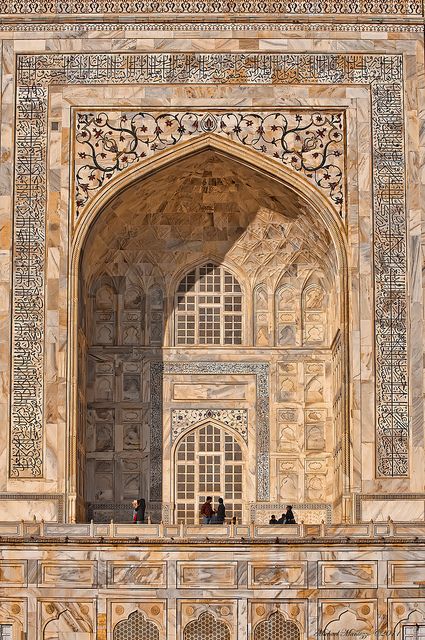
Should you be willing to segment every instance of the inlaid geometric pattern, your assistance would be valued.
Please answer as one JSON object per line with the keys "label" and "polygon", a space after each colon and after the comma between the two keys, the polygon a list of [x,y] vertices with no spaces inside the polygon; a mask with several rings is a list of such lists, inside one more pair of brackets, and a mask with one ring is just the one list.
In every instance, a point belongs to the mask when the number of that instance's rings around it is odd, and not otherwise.
{"label": "inlaid geometric pattern", "polygon": [[300,631],[297,625],[292,621],[286,620],[278,610],[270,615],[268,619],[260,622],[256,626],[254,630],[254,640],[300,640]]}
{"label": "inlaid geometric pattern", "polygon": [[183,636],[184,640],[230,640],[230,630],[227,624],[216,619],[211,613],[206,612],[201,614],[197,620],[189,622],[185,627]]}
{"label": "inlaid geometric pattern", "polygon": [[406,277],[406,237],[403,89],[403,63],[401,55],[326,54],[278,54],[232,53],[207,54],[163,53],[159,54],[129,53],[109,54],[105,53],[67,54],[17,55],[17,77],[16,146],[13,281],[11,444],[10,472],[12,476],[43,477],[43,427],[45,316],[46,203],[47,189],[46,177],[48,94],[50,84],[182,84],[263,84],[369,85],[371,93],[372,118],[374,217],[374,291],[376,344],[377,476],[408,476],[408,415]]}
{"label": "inlaid geometric pattern", "polygon": [[144,615],[139,611],[135,611],[129,615],[128,619],[120,621],[114,628],[113,639],[116,640],[159,640],[159,629],[155,623],[146,619]]}

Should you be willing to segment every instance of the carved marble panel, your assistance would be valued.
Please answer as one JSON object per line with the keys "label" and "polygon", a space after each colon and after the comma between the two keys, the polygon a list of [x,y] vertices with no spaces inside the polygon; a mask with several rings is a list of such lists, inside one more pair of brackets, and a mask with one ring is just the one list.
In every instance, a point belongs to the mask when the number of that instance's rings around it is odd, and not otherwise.
{"label": "carved marble panel", "polygon": [[237,588],[237,562],[228,562],[224,563],[216,562],[191,562],[177,561],[177,587],[184,588]]}
{"label": "carved marble panel", "polygon": [[27,582],[27,561],[21,561],[11,562],[13,561],[0,560],[0,586],[9,587],[19,587],[26,586]]}
{"label": "carved marble panel", "polygon": [[95,614],[96,609],[94,601],[86,599],[80,599],[64,600],[60,599],[54,600],[42,600],[38,602],[39,614],[43,631],[42,640],[57,640],[57,638],[62,638],[71,637],[76,640],[94,640]]}
{"label": "carved marble panel", "polygon": [[112,632],[111,638],[114,640],[127,640],[130,638],[143,638],[143,640],[159,640],[167,637],[167,611],[166,602],[159,598],[138,600],[137,598],[125,599],[114,599],[108,601],[108,625]]}
{"label": "carved marble panel", "polygon": [[376,610],[376,600],[359,600],[348,601],[340,600],[324,600],[319,603],[319,627],[324,637],[331,637],[336,639],[343,640],[350,638],[357,638],[360,640],[373,640],[377,637]]}
{"label": "carved marble panel", "polygon": [[60,562],[48,561],[41,560],[38,565],[39,567],[39,586],[59,586],[71,588],[91,588],[97,584],[97,561],[83,560],[77,562],[64,560]]}
{"label": "carved marble panel", "polygon": [[371,562],[349,561],[341,563],[322,561],[319,564],[319,586],[326,588],[354,588],[358,587],[367,588],[377,588],[378,572],[377,562]]}
{"label": "carved marble panel", "polygon": [[248,584],[249,588],[303,588],[307,587],[307,562],[300,562],[281,561],[273,563],[261,562],[248,562]]}
{"label": "carved marble panel", "polygon": [[414,562],[388,562],[388,586],[393,588],[408,587],[425,587],[425,561],[417,560]]}
{"label": "carved marble panel", "polygon": [[204,599],[194,599],[192,600],[182,600],[178,601],[178,607],[177,611],[178,621],[181,637],[185,640],[204,640],[217,637],[221,640],[231,640],[236,637],[237,631],[237,600],[217,599],[212,600]]}
{"label": "carved marble panel", "polygon": [[248,412],[244,409],[177,409],[172,411],[171,416],[171,421],[172,429],[171,433],[172,441],[176,440],[185,431],[194,425],[206,420],[214,420],[226,426],[235,431],[247,442],[248,438]]}
{"label": "carved marble panel", "polygon": [[108,587],[113,588],[132,589],[137,588],[167,588],[167,567],[165,562],[139,562],[109,561],[107,564],[107,577]]}
{"label": "carved marble panel", "polygon": [[307,604],[305,600],[296,598],[289,600],[250,600],[248,612],[249,628],[249,636],[251,640],[261,640],[264,638],[287,638],[291,640],[300,640],[307,635],[307,622],[306,618]]}

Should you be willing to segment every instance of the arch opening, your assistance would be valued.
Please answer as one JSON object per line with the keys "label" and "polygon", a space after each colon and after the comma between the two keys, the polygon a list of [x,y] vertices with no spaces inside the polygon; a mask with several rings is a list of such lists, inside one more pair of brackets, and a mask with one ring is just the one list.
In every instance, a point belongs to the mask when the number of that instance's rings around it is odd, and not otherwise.
{"label": "arch opening", "polygon": [[[264,160],[248,154],[244,160],[209,146],[174,163],[168,160],[162,167],[119,191],[97,212],[73,256],[78,296],[78,334],[75,339],[78,367],[75,392],[76,424],[75,487],[75,515],[78,520],[130,520],[129,501],[144,496],[153,519],[177,519],[174,480],[167,471],[172,467],[173,431],[178,416],[189,424],[195,412],[216,411],[233,421],[245,411],[248,428],[244,476],[251,478],[243,499],[244,505],[257,502],[259,453],[269,455],[269,502],[290,501],[296,504],[329,502],[337,512],[347,485],[346,435],[347,403],[346,273],[343,233],[330,208],[309,184],[296,193],[273,166],[274,175],[266,173]],[[267,365],[269,403],[267,449],[259,442],[265,432],[259,432],[258,364]]]}

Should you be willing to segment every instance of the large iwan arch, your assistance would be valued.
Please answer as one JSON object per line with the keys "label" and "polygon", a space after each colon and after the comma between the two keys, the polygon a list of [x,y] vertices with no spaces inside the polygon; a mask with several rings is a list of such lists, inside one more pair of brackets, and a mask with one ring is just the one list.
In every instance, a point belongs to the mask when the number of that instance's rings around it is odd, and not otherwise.
{"label": "large iwan arch", "polygon": [[[167,151],[122,174],[101,191],[77,225],[72,247],[70,269],[72,286],[70,324],[69,454],[68,520],[87,518],[87,503],[93,517],[123,517],[131,495],[155,484],[159,488],[150,505],[152,517],[174,519],[171,485],[165,471],[170,465],[173,412],[198,408],[247,412],[253,463],[247,472],[255,477],[259,459],[268,472],[269,499],[273,504],[291,496],[291,501],[312,507],[326,501],[333,507],[335,520],[344,517],[343,504],[350,491],[348,328],[348,270],[344,224],[324,196],[301,175],[256,152],[216,136],[207,135]],[[242,274],[248,331],[246,341],[239,348],[193,345],[193,351],[174,346],[172,338],[176,279],[193,264],[211,260]],[[326,288],[326,306],[319,308],[313,299],[302,320],[311,328],[312,344],[277,344],[278,326],[291,326],[290,306],[276,306],[277,294],[285,286],[300,295],[300,309],[305,307],[305,291],[320,287]],[[257,425],[263,419],[253,374],[255,362],[267,365],[269,378],[268,442]],[[90,307],[97,281],[109,279],[115,292],[114,310]],[[95,318],[117,327],[117,343],[99,345],[90,339]],[[133,336],[127,344],[121,336],[132,327],[133,317],[143,324],[143,345]],[[314,323],[329,322],[332,328],[325,342],[317,342]],[[152,328],[158,320],[162,334],[162,342],[152,342]],[[86,488],[95,479],[105,483],[89,497]],[[112,391],[96,396],[97,379]],[[150,479],[138,486],[135,479],[145,474]],[[153,380],[154,371],[160,371],[160,387]],[[143,306],[138,307],[136,289],[140,291]],[[255,503],[259,491],[248,498]],[[255,337],[261,329],[262,343]],[[263,300],[254,298],[260,290]],[[155,399],[148,395],[155,388]]]}

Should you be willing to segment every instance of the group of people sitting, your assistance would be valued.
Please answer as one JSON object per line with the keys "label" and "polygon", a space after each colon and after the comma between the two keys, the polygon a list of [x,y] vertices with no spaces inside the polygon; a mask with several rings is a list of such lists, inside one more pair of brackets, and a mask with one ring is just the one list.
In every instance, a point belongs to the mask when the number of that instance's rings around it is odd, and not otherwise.
{"label": "group of people sitting", "polygon": [[224,502],[222,497],[218,498],[218,505],[216,510],[213,509],[212,502],[212,497],[208,496],[202,506],[200,512],[202,519],[202,524],[224,524],[226,512]]}
{"label": "group of people sitting", "polygon": [[[205,502],[202,506],[200,512],[202,519],[202,524],[223,524],[225,521],[226,511],[223,498],[218,498],[218,502],[217,509],[214,509],[212,504],[213,500],[211,496],[208,496]],[[132,501],[133,513],[133,523],[144,523],[145,519],[145,515],[146,503],[144,498]],[[295,516],[292,510],[292,506],[288,505],[285,513],[277,520],[275,515],[272,515],[269,521],[269,525],[280,524],[296,524]],[[236,518],[233,518],[233,522],[235,523]]]}
{"label": "group of people sitting", "polygon": [[287,508],[285,513],[278,519],[277,520],[275,515],[272,515],[269,521],[270,526],[271,525],[278,524],[296,524],[296,522],[294,514],[292,510],[292,506],[287,504]]}

